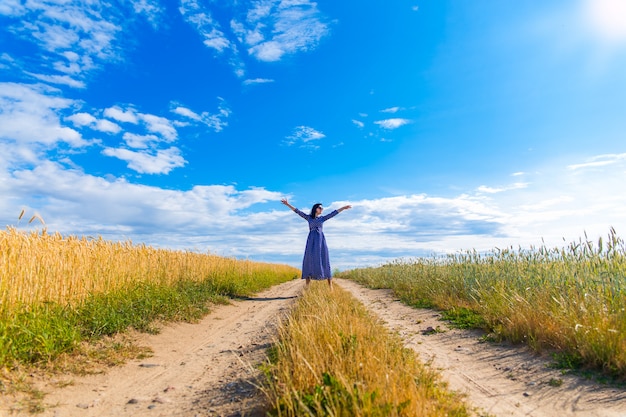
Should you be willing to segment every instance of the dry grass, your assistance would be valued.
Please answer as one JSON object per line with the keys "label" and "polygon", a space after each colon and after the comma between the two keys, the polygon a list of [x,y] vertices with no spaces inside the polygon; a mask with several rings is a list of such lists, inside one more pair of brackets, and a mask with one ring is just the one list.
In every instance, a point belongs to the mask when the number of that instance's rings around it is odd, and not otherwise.
{"label": "dry grass", "polygon": [[269,386],[268,393],[276,415],[285,416],[325,415],[334,416],[468,416],[468,410],[459,397],[448,392],[434,371],[418,361],[413,351],[404,348],[399,337],[390,333],[356,300],[340,288],[328,289],[325,283],[312,283],[289,316],[280,327],[279,341],[271,351],[274,362],[268,369]]}

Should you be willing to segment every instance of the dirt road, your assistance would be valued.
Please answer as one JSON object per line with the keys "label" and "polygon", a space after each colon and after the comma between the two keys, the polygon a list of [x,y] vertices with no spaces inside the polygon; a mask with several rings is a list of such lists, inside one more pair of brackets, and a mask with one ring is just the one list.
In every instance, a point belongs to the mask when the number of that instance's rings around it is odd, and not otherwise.
{"label": "dirt road", "polygon": [[[442,322],[438,313],[428,309],[414,309],[400,303],[389,290],[372,290],[364,288],[351,281],[336,280],[341,287],[348,290],[404,339],[406,346],[416,351],[424,362],[431,361],[432,365],[439,369],[453,390],[466,393],[470,403],[497,417],[511,416],[554,417],[626,417],[626,390],[608,387],[570,375],[563,375],[561,371],[548,368],[549,361],[531,353],[525,347],[506,344],[481,343],[481,332],[451,329]],[[427,331],[438,327],[439,331]]]}
{"label": "dirt road", "polygon": [[197,324],[178,324],[167,326],[157,335],[141,335],[137,343],[152,348],[154,354],[151,358],[139,361],[132,361],[105,374],[74,378],[74,385],[55,390],[46,396],[45,403],[50,405],[42,416],[67,417],[91,417],[180,416],[184,417],[205,416],[237,416],[244,410],[246,415],[262,415],[258,410],[263,404],[264,397],[251,384],[260,375],[253,365],[263,361],[266,349],[272,341],[277,320],[282,313],[286,313],[303,286],[300,281],[290,281],[243,300],[234,301],[229,305],[216,306],[210,314]]}
{"label": "dirt road", "polygon": [[[49,406],[42,415],[55,417],[216,416],[261,415],[264,398],[252,385],[259,374],[254,365],[264,360],[265,351],[272,341],[278,318],[287,312],[304,285],[297,279],[272,288],[246,300],[234,301],[231,305],[219,306],[200,323],[169,325],[157,335],[141,335],[137,343],[153,348],[154,356],[146,360],[132,361],[105,374],[73,378],[73,385],[52,389],[44,401]],[[350,281],[336,280],[338,285],[349,291],[403,337],[408,347],[415,349],[424,361],[429,361],[442,372],[452,389],[466,393],[471,404],[494,416],[605,417],[626,417],[626,390],[603,386],[546,368],[546,360],[532,355],[523,348],[479,342],[479,333],[449,329],[435,311],[410,309],[397,301],[388,290],[368,290]],[[441,331],[428,332],[428,327]]]}

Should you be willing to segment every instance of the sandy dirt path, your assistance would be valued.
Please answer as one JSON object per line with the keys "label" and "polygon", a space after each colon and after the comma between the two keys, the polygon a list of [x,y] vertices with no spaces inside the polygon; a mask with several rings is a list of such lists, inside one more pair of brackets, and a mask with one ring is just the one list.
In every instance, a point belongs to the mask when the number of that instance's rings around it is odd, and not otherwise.
{"label": "sandy dirt path", "polygon": [[[218,306],[199,323],[167,325],[158,335],[139,334],[137,343],[151,348],[155,354],[148,359],[131,361],[104,374],[81,377],[67,377],[73,384],[62,388],[47,385],[45,403],[49,405],[41,415],[46,417],[215,416],[261,416],[265,397],[253,385],[260,376],[254,365],[264,362],[266,350],[274,340],[277,321],[290,309],[303,287],[301,280],[295,280],[274,287],[248,299],[235,301],[230,305]],[[626,389],[607,387],[547,368],[547,359],[531,354],[524,347],[479,342],[480,333],[450,329],[435,311],[407,307],[394,298],[390,290],[368,290],[351,281],[336,280],[336,284],[350,292],[403,338],[407,346],[417,351],[422,359],[440,370],[452,389],[467,394],[469,403],[491,416],[576,417],[626,417]],[[438,329],[442,332],[427,332],[428,328]],[[8,415],[0,406],[0,416]]]}
{"label": "sandy dirt path", "polygon": [[[609,387],[571,375],[564,375],[558,370],[548,368],[549,360],[531,353],[525,347],[480,342],[481,332],[451,329],[440,319],[440,315],[432,310],[411,308],[399,302],[389,290],[370,290],[348,280],[335,280],[337,284],[350,292],[403,338],[407,347],[414,349],[425,362],[431,362],[442,374],[453,390],[466,393],[470,404],[498,417],[511,416],[554,417],[626,417],[626,389]],[[438,328],[444,332],[427,331],[429,327],[434,330]]]}
{"label": "sandy dirt path", "polygon": [[304,284],[298,279],[274,287],[247,299],[234,301],[229,305],[216,306],[201,322],[194,324],[181,323],[165,326],[158,335],[141,334],[137,343],[151,348],[155,354],[148,359],[131,361],[104,374],[73,378],[73,385],[54,390],[46,396],[45,403],[50,405],[42,415],[56,417],[81,417],[180,416],[184,417],[205,416],[249,416],[264,415],[259,411],[265,397],[252,384],[260,375],[254,365],[264,361],[266,349],[273,340],[277,320],[288,311]]}

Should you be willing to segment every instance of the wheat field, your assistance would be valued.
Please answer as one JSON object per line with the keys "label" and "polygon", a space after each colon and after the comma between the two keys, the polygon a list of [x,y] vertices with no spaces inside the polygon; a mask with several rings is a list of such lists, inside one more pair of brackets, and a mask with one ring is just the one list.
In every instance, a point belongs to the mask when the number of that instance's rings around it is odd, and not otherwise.
{"label": "wheat field", "polygon": [[374,288],[391,288],[405,303],[420,307],[432,307],[443,310],[447,316],[472,322],[490,332],[492,337],[525,343],[538,351],[551,350],[565,367],[589,367],[602,370],[620,378],[626,377],[626,244],[612,229],[606,239],[599,239],[597,243],[581,239],[562,248],[532,247],[528,249],[503,248],[484,253],[472,251],[425,259],[398,260],[379,267],[355,269],[340,275]]}
{"label": "wheat field", "polygon": [[13,227],[0,232],[0,252],[2,259],[0,270],[0,312],[7,312],[16,308],[44,302],[52,302],[62,304],[75,304],[91,295],[117,290],[139,283],[147,282],[162,285],[172,285],[181,280],[201,281],[209,279],[217,286],[224,285],[240,287],[242,291],[254,291],[276,276],[293,278],[298,274],[298,270],[289,266],[242,260],[195,252],[158,249],[144,245],[134,245],[131,241],[117,242],[73,236],[65,237],[58,233],[36,232],[21,232]]}
{"label": "wheat field", "polygon": [[24,232],[12,228],[0,232],[0,365],[11,366],[16,363],[36,364],[50,361],[62,353],[73,351],[83,341],[113,335],[131,328],[143,331],[157,331],[152,322],[177,320],[194,321],[208,313],[213,304],[227,302],[229,297],[246,296],[268,287],[295,278],[300,271],[290,266],[243,260],[187,251],[159,249],[130,242],[113,242],[98,238],[68,236],[44,231]]}

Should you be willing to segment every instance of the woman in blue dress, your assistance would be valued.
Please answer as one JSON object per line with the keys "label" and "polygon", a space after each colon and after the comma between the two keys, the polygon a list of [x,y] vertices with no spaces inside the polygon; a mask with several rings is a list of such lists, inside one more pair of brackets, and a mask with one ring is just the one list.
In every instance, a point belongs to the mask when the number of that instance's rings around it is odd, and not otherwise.
{"label": "woman in blue dress", "polygon": [[320,280],[327,279],[330,287],[332,288],[332,278],[328,250],[323,230],[323,222],[352,207],[349,205],[344,206],[326,215],[322,215],[323,207],[319,202],[312,207],[310,214],[306,214],[288,203],[287,199],[282,199],[281,202],[309,222],[309,231],[302,266],[302,279],[305,279],[308,286],[311,279],[316,280]]}

